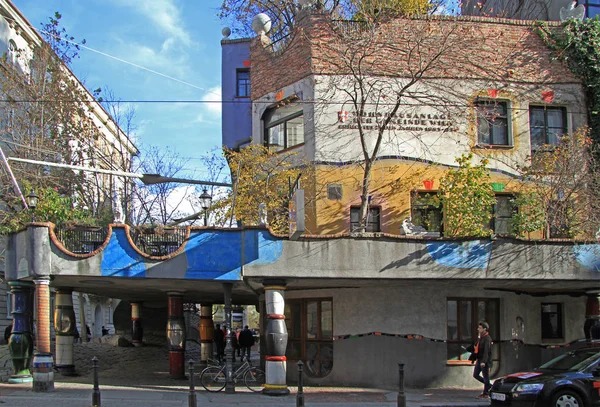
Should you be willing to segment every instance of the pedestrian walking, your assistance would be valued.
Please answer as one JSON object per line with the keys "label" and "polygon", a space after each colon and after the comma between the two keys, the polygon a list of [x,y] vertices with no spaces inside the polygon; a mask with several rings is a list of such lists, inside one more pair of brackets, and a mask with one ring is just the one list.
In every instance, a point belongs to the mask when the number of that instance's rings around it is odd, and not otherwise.
{"label": "pedestrian walking", "polygon": [[224,355],[224,336],[223,331],[221,328],[220,324],[216,324],[216,327],[214,331],[213,337],[213,341],[215,345],[217,355],[217,359],[220,363],[221,362]]}
{"label": "pedestrian walking", "polygon": [[254,337],[253,332],[249,328],[247,324],[240,333],[239,338],[239,344],[241,348],[242,352],[242,361],[245,356],[248,361],[250,361],[251,348],[254,344]]}
{"label": "pedestrian walking", "polygon": [[480,321],[477,328],[479,336],[478,340],[475,346],[474,353],[476,356],[475,364],[473,373],[473,377],[484,385],[483,392],[476,398],[489,398],[489,392],[491,385],[489,375],[491,366],[492,354],[492,341],[489,332],[489,324],[484,321]]}

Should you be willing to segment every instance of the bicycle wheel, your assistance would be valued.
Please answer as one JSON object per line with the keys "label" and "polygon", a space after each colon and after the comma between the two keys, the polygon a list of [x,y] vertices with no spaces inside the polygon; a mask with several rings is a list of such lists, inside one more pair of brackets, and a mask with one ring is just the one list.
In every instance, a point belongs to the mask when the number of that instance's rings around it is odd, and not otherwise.
{"label": "bicycle wheel", "polygon": [[203,370],[200,376],[200,380],[202,385],[207,391],[212,392],[216,392],[220,391],[225,387],[226,383],[226,374],[224,369],[219,367],[209,366]]}
{"label": "bicycle wheel", "polygon": [[252,368],[248,369],[244,375],[244,383],[248,389],[254,392],[261,392],[265,385],[266,376],[265,378],[265,372],[255,367],[250,367]]}

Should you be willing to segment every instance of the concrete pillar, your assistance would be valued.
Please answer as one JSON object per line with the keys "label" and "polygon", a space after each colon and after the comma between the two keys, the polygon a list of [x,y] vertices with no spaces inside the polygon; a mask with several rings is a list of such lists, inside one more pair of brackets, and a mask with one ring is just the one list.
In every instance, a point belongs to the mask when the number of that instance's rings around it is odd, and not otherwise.
{"label": "concrete pillar", "polygon": [[34,280],[36,287],[35,295],[36,301],[37,324],[36,341],[36,352],[34,353],[32,370],[33,378],[33,391],[46,392],[54,390],[54,365],[51,350],[50,325],[50,292],[49,283],[50,281],[48,277],[41,277]]}
{"label": "concrete pillar", "polygon": [[66,376],[71,376],[76,374],[73,362],[73,343],[76,326],[75,313],[74,314],[72,295],[73,290],[69,288],[59,288],[56,293],[56,300],[54,314],[54,326],[56,338],[56,353],[55,351],[56,368],[59,373]]}
{"label": "concrete pillar", "polygon": [[586,313],[584,327],[584,333],[587,340],[596,340],[600,339],[600,297],[597,292],[593,292],[588,294],[587,298],[586,307]]}
{"label": "concrete pillar", "polygon": [[228,369],[226,380],[225,393],[235,393],[235,384],[233,380],[233,375],[234,351],[231,341],[231,337],[232,329],[231,331],[232,319],[232,291],[233,283],[223,283],[224,293],[225,329],[225,338],[226,342],[225,347],[225,356]]}
{"label": "concrete pillar", "polygon": [[141,302],[132,302],[131,305],[132,334],[132,344],[135,346],[142,346],[143,342],[143,328],[141,314]]}
{"label": "concrete pillar", "polygon": [[167,336],[169,347],[169,355],[170,377],[177,379],[185,379],[185,353],[186,337],[185,322],[183,316],[183,294],[178,292],[168,292],[168,311]]}
{"label": "concrete pillar", "polygon": [[212,304],[201,304],[200,311],[200,317],[199,330],[201,346],[201,365],[206,365],[209,358],[212,358],[213,352],[213,347],[214,325],[212,317]]}
{"label": "concrete pillar", "polygon": [[31,282],[23,281],[8,281],[12,295],[12,303],[11,314],[13,318],[13,324],[11,336],[10,335],[8,346],[14,369],[14,373],[9,379],[9,383],[22,383],[33,381],[29,367],[31,363],[33,355],[33,346],[32,325],[31,323],[33,306],[31,292],[33,285]]}
{"label": "concrete pillar", "polygon": [[285,310],[285,282],[280,281],[264,282],[266,313],[267,323],[265,329],[265,366],[266,380],[265,387],[263,391],[264,394],[276,396],[289,394],[286,381],[286,352],[288,336],[285,321],[284,308]]}

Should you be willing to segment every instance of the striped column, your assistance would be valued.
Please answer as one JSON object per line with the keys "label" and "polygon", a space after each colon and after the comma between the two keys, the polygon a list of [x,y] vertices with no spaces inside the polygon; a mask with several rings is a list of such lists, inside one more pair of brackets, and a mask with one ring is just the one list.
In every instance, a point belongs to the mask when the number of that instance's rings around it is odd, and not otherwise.
{"label": "striped column", "polygon": [[201,346],[201,359],[200,363],[203,365],[207,364],[208,359],[212,358],[213,350],[214,325],[212,317],[212,304],[201,304],[200,311],[200,315],[199,330]]}
{"label": "striped column", "polygon": [[168,310],[167,337],[169,344],[169,359],[170,375],[172,378],[181,379],[185,378],[185,347],[186,343],[185,322],[183,316],[183,293],[168,292]]}
{"label": "striped column", "polygon": [[[56,338],[56,368],[60,374],[67,376],[72,376],[76,374],[73,362],[73,342],[76,326],[75,313],[74,313],[72,297],[72,289],[68,288],[62,288],[57,290],[56,295],[56,303],[54,313],[54,326]],[[82,326],[82,331],[86,328]]]}
{"label": "striped column", "polygon": [[51,351],[50,326],[50,299],[49,278],[40,278],[34,280],[36,287],[36,303],[37,321],[36,344],[36,352],[34,353],[32,369],[33,379],[33,391],[46,392],[54,390],[54,380],[53,359]]}
{"label": "striped column", "polygon": [[265,363],[266,383],[262,393],[275,396],[289,394],[286,381],[286,351],[288,336],[285,321],[284,309],[285,305],[285,299],[284,295],[285,289],[285,284],[271,285],[264,285],[267,323],[265,333],[266,350]]}
{"label": "striped column", "polygon": [[600,339],[600,298],[597,292],[588,294],[586,305],[586,313],[584,326],[584,330],[585,336],[587,340],[596,340]]}
{"label": "striped column", "polygon": [[135,346],[142,346],[143,342],[143,329],[141,315],[141,302],[132,302],[131,305],[132,334],[132,344]]}

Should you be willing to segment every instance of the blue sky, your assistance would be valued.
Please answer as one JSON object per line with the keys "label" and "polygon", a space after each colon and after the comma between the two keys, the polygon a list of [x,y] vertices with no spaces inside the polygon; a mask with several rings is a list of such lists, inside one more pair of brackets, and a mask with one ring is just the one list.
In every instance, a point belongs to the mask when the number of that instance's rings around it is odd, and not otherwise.
{"label": "blue sky", "polygon": [[[220,101],[221,53],[220,45],[222,24],[216,16],[220,0],[23,0],[12,0],[15,5],[36,29],[58,10],[62,14],[61,25],[78,41],[86,39],[86,46],[101,52],[191,84],[187,85],[147,71],[86,49],[81,49],[79,59],[73,62],[72,69],[89,89],[110,88],[118,98],[127,101],[177,100],[196,101]],[[191,158],[186,166],[196,178],[202,177],[201,160],[197,159],[221,145],[221,124],[220,103],[133,103],[136,110],[135,123],[138,127],[136,141],[138,145],[169,146],[183,157]]]}

